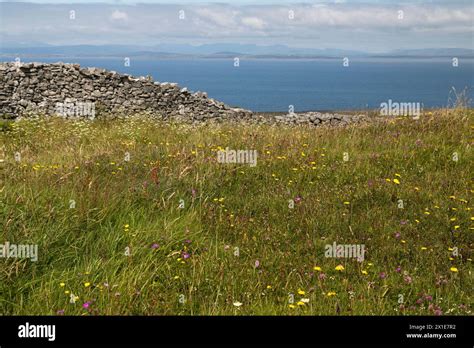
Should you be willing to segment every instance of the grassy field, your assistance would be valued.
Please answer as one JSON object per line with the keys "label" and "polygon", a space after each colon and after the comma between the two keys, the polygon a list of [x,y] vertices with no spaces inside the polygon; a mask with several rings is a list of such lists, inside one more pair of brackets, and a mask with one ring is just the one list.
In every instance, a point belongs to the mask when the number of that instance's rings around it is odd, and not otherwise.
{"label": "grassy field", "polygon": [[[320,128],[223,124],[197,126],[169,124],[138,118],[110,122],[43,119],[15,122],[3,126],[0,135],[1,182],[0,187],[0,243],[38,244],[38,259],[0,258],[0,313],[8,315],[34,314],[49,315],[352,315],[451,315],[472,314],[474,225],[473,194],[473,110],[455,111],[438,110],[422,116],[418,122],[408,117],[343,128]],[[258,150],[257,165],[217,163],[217,150],[224,148]],[[339,244],[365,245],[365,259],[325,257],[326,245]]]}

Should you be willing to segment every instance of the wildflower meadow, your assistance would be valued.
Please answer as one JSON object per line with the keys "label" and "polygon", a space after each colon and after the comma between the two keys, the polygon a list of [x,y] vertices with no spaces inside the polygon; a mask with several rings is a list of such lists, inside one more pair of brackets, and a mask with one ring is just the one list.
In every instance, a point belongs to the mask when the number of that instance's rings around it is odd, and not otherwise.
{"label": "wildflower meadow", "polygon": [[[0,134],[0,224],[1,228],[0,293],[0,314],[11,315],[467,315],[472,314],[474,225],[473,194],[473,110],[442,110],[425,111],[417,121],[409,117],[387,117],[382,121],[338,127],[317,127],[226,123],[196,125],[167,123],[144,117],[108,121],[41,118],[2,123]],[[27,254],[36,245],[36,257]]]}

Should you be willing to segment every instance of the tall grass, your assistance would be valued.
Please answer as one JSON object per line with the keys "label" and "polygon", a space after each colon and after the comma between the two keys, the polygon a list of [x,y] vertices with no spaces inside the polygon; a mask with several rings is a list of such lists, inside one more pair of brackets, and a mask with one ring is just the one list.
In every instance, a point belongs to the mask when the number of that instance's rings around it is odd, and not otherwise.
{"label": "tall grass", "polygon": [[[472,135],[474,110],[460,109],[447,113],[439,111],[422,116],[418,122],[407,117],[343,128],[321,128],[223,124],[195,126],[164,123],[142,118],[93,122],[56,119],[23,120],[2,128],[0,134],[2,167],[0,191],[0,243],[38,244],[38,261],[10,258],[0,259],[0,314],[43,314],[238,315],[242,314],[297,315],[333,315],[472,314],[474,222],[472,206]],[[224,148],[258,150],[257,166],[217,163],[217,150]],[[325,244],[365,244],[366,252],[363,263],[351,258],[325,258]]]}

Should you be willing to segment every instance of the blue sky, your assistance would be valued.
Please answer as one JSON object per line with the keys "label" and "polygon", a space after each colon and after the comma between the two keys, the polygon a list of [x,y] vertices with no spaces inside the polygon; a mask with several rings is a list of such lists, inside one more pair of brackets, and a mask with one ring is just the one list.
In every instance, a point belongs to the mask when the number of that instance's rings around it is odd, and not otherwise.
{"label": "blue sky", "polygon": [[[16,43],[26,44],[79,45],[127,44],[154,45],[165,43],[193,44],[220,43],[271,45],[279,44],[297,47],[320,48],[335,48],[376,52],[383,52],[395,49],[435,48],[440,47],[473,48],[474,5],[471,0],[426,1],[346,0],[333,1],[237,0],[229,2],[208,0],[204,2],[167,0],[163,1],[149,0],[134,1],[126,0],[93,1],[33,0],[29,4],[13,1],[0,1],[0,37],[5,45],[12,45]],[[69,17],[72,10],[75,18]]]}

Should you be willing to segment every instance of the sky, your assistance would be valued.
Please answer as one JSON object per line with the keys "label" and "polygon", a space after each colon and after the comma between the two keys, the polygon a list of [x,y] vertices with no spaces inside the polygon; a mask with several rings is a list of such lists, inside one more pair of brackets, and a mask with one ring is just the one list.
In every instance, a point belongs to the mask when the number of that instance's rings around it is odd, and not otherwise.
{"label": "sky", "polygon": [[363,3],[382,4],[391,4],[395,3],[400,4],[444,4],[456,2],[458,4],[462,3],[467,4],[472,4],[472,0],[461,0],[457,1],[443,0],[373,0],[294,0],[234,0],[230,1],[222,0],[208,0],[204,1],[188,0],[32,0],[28,1],[22,0],[0,0],[0,2],[18,2],[41,3],[61,4],[80,3],[88,4],[95,3],[124,4],[150,3],[159,4],[188,4],[199,3],[203,4],[216,3],[225,3],[237,5],[251,5],[286,4],[307,3],[311,4],[326,3],[365,4]]}
{"label": "sky", "polygon": [[170,0],[162,1],[143,0],[139,2],[126,0],[93,1],[89,0],[71,1],[57,0],[21,2],[0,0],[0,38],[3,45],[28,44],[72,45],[87,44],[91,45],[122,44],[157,45],[163,43],[193,44],[222,43],[272,45],[285,45],[293,47],[322,48],[333,48],[373,52],[385,52],[397,49],[442,48],[474,48],[474,5],[472,0],[421,1],[349,0],[325,1],[247,0],[192,2]]}

